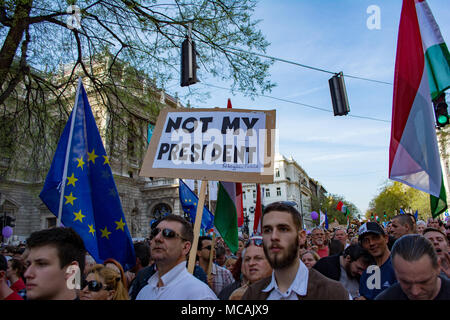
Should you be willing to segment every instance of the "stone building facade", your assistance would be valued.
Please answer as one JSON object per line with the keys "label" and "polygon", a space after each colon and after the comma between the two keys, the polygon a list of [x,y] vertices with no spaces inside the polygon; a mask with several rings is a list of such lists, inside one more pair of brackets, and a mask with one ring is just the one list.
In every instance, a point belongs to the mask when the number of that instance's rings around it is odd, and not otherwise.
{"label": "stone building facade", "polygon": [[[323,198],[327,192],[318,182],[308,176],[305,170],[291,157],[288,158],[280,154],[276,154],[274,168],[274,182],[270,184],[261,184],[261,188],[263,205],[267,205],[273,202],[280,201],[285,201],[292,202],[296,208],[302,215],[305,226],[309,230],[314,224],[310,215],[312,208],[312,201],[314,197],[318,199]],[[254,216],[256,201],[256,184],[243,184],[243,199],[244,215],[248,216],[249,224],[249,229],[252,230],[254,223]]]}
{"label": "stone building facade", "polygon": [[[141,81],[142,86],[138,92],[132,90],[127,92],[137,104],[130,106],[131,112],[120,119],[120,129],[116,130],[113,139],[109,131],[111,124],[111,116],[101,101],[90,89],[88,80],[83,81],[109,160],[129,230],[133,238],[139,238],[148,237],[151,221],[167,212],[181,214],[178,191],[178,179],[160,178],[147,178],[138,176],[148,145],[148,131],[149,125],[154,125],[160,109],[169,106],[173,108],[183,108],[178,99],[171,96],[157,89],[145,79]],[[22,161],[27,162],[26,156],[17,153],[13,156],[5,156],[0,153],[0,215],[9,215],[16,218],[13,236],[10,240],[14,242],[23,241],[34,231],[56,226],[56,217],[48,210],[39,197],[48,170],[52,159],[42,164],[40,170],[44,171],[39,175],[33,175],[24,171],[11,169],[11,163]],[[155,106],[148,113],[142,112],[141,105],[151,103]],[[145,100],[149,96],[153,96],[152,101]],[[134,132],[130,132],[129,126],[133,126]],[[116,79],[124,85],[123,79]],[[124,127],[122,123],[127,123],[128,127]],[[57,137],[54,142],[56,147]],[[53,128],[47,128],[50,132]]]}

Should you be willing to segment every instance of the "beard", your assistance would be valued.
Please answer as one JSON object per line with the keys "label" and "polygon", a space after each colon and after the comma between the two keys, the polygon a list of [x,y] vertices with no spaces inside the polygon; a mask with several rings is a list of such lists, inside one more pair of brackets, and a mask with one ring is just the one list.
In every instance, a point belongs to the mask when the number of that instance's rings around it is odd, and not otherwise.
{"label": "beard", "polygon": [[299,242],[298,237],[295,237],[295,242],[291,243],[287,248],[285,255],[281,252],[271,256],[269,251],[265,244],[263,245],[264,252],[269,262],[270,266],[274,269],[283,269],[291,265],[298,258],[299,246]]}

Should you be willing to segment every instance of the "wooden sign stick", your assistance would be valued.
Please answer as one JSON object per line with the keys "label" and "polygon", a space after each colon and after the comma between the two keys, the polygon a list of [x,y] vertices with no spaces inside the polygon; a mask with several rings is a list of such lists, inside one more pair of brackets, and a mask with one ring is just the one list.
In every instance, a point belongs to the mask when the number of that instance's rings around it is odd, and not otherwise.
{"label": "wooden sign stick", "polygon": [[198,245],[198,241],[199,237],[202,218],[204,207],[205,198],[207,182],[208,181],[202,180],[200,193],[199,196],[199,200],[197,205],[197,209],[194,227],[193,233],[194,235],[193,241],[190,252],[188,264],[188,272],[193,273],[195,265]]}

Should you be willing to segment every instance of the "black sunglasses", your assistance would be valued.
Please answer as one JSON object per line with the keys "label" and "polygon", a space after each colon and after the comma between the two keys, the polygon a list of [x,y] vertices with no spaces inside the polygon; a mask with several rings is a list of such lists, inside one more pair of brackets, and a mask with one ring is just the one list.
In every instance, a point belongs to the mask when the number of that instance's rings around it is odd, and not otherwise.
{"label": "black sunglasses", "polygon": [[250,239],[246,242],[245,247],[246,248],[251,244],[253,243],[256,247],[257,246],[261,247],[263,244],[263,240],[259,238],[254,238],[256,239]]}
{"label": "black sunglasses", "polygon": [[[100,282],[95,280],[90,280],[92,281],[84,281],[82,288],[83,289],[87,286],[88,286],[88,290],[92,292],[98,292],[103,289],[104,285]],[[112,288],[105,286],[105,290],[111,290]]]}
{"label": "black sunglasses", "polygon": [[212,246],[210,245],[202,248],[203,249],[211,250]]}
{"label": "black sunglasses", "polygon": [[154,239],[162,230],[162,234],[164,238],[168,238],[169,239],[173,238],[178,237],[183,240],[187,241],[187,239],[185,239],[182,237],[177,233],[175,231],[168,228],[161,229],[159,228],[155,228],[151,230],[150,235],[150,240]]}

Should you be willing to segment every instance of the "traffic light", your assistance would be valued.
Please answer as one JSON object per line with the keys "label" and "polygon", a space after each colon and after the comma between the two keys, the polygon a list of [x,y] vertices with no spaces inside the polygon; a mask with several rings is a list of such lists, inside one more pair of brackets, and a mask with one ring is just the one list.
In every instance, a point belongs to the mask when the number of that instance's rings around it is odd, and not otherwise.
{"label": "traffic light", "polygon": [[181,53],[181,85],[182,87],[191,85],[199,82],[197,75],[197,69],[198,67],[196,61],[196,55],[195,44],[193,40],[192,40],[190,36],[186,36],[186,39],[182,42]]}
{"label": "traffic light", "polygon": [[15,227],[15,225],[14,221],[17,219],[11,216],[6,216],[5,226],[10,226],[11,228]]}
{"label": "traffic light", "polygon": [[440,102],[435,104],[434,104],[436,123],[437,127],[445,127],[449,122],[448,105],[444,102]]}
{"label": "traffic light", "polygon": [[329,84],[333,107],[334,115],[337,116],[347,115],[350,110],[347,96],[346,91],[343,74],[342,71],[334,76],[329,80]]}

